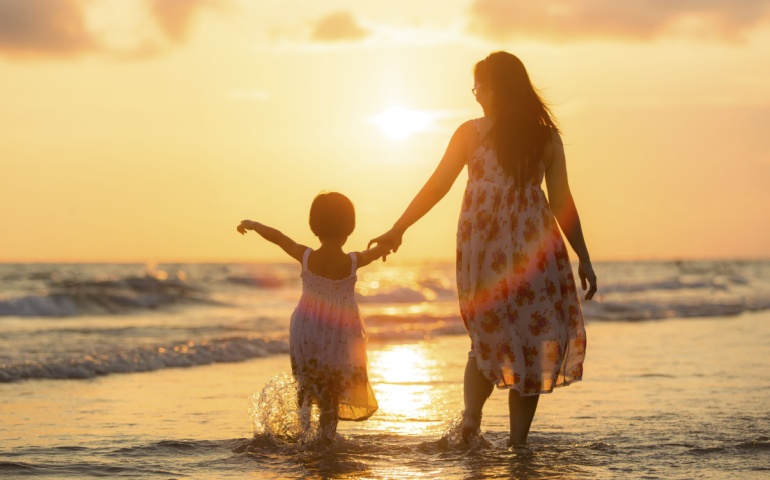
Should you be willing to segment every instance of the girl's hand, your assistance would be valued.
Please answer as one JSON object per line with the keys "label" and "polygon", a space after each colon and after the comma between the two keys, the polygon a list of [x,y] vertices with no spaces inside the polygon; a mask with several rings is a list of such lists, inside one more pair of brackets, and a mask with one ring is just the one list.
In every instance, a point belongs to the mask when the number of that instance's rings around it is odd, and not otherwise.
{"label": "girl's hand", "polygon": [[[384,234],[369,241],[367,248],[371,248],[373,244],[381,245],[389,249],[392,253],[396,253],[402,242],[403,233],[392,229]],[[387,256],[390,252],[382,256],[383,261],[385,261]]]}
{"label": "girl's hand", "polygon": [[597,280],[591,264],[590,260],[579,260],[578,274],[581,281],[582,290],[586,290],[589,287],[585,295],[585,300],[591,300],[596,292],[597,290]]}
{"label": "girl's hand", "polygon": [[242,234],[245,234],[247,230],[252,229],[253,229],[253,222],[249,220],[243,220],[239,225],[237,228],[237,231]]}

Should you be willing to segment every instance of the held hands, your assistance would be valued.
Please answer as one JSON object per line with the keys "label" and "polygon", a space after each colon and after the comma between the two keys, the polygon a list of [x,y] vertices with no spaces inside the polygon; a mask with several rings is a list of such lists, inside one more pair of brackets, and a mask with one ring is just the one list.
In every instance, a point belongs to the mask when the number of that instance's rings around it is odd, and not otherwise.
{"label": "held hands", "polygon": [[387,256],[391,253],[396,253],[402,242],[403,232],[392,229],[384,234],[369,241],[367,248],[371,248],[372,245],[383,246],[388,248],[388,252],[381,257],[383,261],[386,261]]}
{"label": "held hands", "polygon": [[591,264],[590,260],[579,260],[578,274],[581,282],[582,289],[585,290],[589,287],[585,295],[585,300],[591,300],[596,292],[597,290],[597,280]]}
{"label": "held hands", "polygon": [[237,231],[242,234],[245,234],[247,230],[251,229],[252,231],[254,228],[254,222],[250,220],[243,220],[237,227]]}

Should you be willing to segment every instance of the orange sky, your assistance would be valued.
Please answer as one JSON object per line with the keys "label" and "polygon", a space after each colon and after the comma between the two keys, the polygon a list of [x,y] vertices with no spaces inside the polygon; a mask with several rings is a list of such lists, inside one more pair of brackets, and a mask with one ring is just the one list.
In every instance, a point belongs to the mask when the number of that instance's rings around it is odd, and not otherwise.
{"label": "orange sky", "polygon": [[[368,239],[388,229],[437,165],[454,127],[482,113],[470,93],[472,65],[493,50],[507,50],[520,56],[559,120],[565,140],[571,186],[578,205],[590,251],[594,260],[770,256],[770,230],[763,224],[770,201],[770,29],[770,1],[672,2],[453,0],[371,2],[345,1],[152,0],[129,2],[118,0],[5,0],[0,9],[0,261],[175,261],[284,260],[279,249],[253,236],[241,237],[234,228],[244,218],[262,221],[309,245],[317,245],[305,221],[311,200],[321,189],[345,192],[357,205],[358,225],[347,247],[362,250]],[[453,258],[457,214],[465,179],[464,173],[448,196],[407,234],[399,259]],[[386,112],[406,114],[393,125]]]}

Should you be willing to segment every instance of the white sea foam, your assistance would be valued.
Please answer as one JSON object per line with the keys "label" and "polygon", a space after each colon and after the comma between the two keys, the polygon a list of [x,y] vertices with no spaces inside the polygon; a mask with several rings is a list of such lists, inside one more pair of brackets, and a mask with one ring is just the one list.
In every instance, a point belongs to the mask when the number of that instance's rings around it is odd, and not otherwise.
{"label": "white sea foam", "polygon": [[166,368],[185,367],[208,364],[216,362],[234,362],[281,353],[288,353],[288,343],[284,340],[243,337],[235,337],[199,342],[191,341],[180,343],[147,346],[101,353],[84,351],[82,355],[48,359],[41,361],[30,360],[0,365],[0,383],[26,379],[80,379],[115,373],[145,372]]}

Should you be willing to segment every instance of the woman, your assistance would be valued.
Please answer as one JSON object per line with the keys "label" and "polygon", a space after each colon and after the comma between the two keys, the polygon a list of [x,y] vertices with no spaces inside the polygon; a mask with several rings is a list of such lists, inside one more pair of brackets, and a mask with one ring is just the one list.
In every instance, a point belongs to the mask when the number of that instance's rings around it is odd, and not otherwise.
{"label": "woman", "polygon": [[[405,231],[431,209],[447,193],[466,163],[469,174],[457,231],[457,285],[462,317],[471,342],[464,380],[463,440],[479,432],[482,408],[494,387],[509,389],[510,445],[525,445],[540,394],[581,379],[586,342],[583,318],[567,250],[559,231],[559,225],[579,259],[578,272],[587,301],[596,293],[596,280],[568,182],[563,144],[551,114],[533,87],[522,61],[508,52],[494,52],[474,66],[474,93],[485,117],[465,122],[456,130],[438,167],[390,231],[370,241],[397,251]],[[540,185],[545,176],[548,201]]]}

